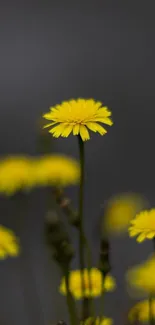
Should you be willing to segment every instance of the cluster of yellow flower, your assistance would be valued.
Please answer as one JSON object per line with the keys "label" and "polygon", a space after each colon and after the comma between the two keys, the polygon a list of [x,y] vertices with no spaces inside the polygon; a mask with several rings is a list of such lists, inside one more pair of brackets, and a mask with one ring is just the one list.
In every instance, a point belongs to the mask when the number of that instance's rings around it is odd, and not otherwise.
{"label": "cluster of yellow flower", "polygon": [[[59,155],[50,155],[37,158],[31,158],[19,156],[6,158],[0,161],[0,192],[9,195],[11,195],[22,189],[27,190],[37,186],[46,186],[50,185],[63,187],[69,185],[77,184],[80,177],[80,166],[75,160]],[[113,123],[111,119],[111,113],[107,107],[103,106],[101,102],[96,102],[92,99],[79,99],[63,102],[62,104],[51,107],[49,112],[42,116],[51,122],[43,127],[49,128],[49,132],[55,137],[68,137],[72,132],[74,136],[79,135],[83,142],[90,139],[90,135],[88,129],[103,136],[107,133],[106,129],[100,125],[102,123],[111,126]],[[155,235],[155,209],[147,210],[143,211],[143,200],[139,197],[131,195],[127,195],[110,201],[105,210],[104,227],[107,231],[120,232],[128,229],[130,237],[137,236],[137,241],[142,242],[146,239],[154,239]],[[116,286],[115,281],[110,274],[106,275],[104,286],[103,285],[102,275],[99,269],[93,268],[90,270],[84,269],[82,275],[80,270],[71,271],[69,275],[69,289],[75,299],[88,298],[101,296],[104,291],[112,291]],[[155,296],[155,282],[154,278],[155,262],[154,254],[148,261],[128,271],[127,277],[129,285],[133,288],[135,292],[141,295],[146,294],[150,297]],[[16,256],[19,251],[18,242],[13,233],[0,225],[0,258],[5,258],[7,255]],[[150,313],[150,303],[148,299],[140,302],[130,311],[129,316],[130,321],[137,319],[143,322],[149,321]],[[96,318],[94,324],[108,325],[112,324],[112,320],[103,317],[102,319]],[[63,277],[60,286],[60,292],[66,295],[66,281]],[[151,305],[152,311],[150,316],[155,318],[155,300],[151,299]],[[93,322],[90,317],[85,324],[89,325]],[[82,276],[84,280],[84,291],[83,289]]]}
{"label": "cluster of yellow flower", "polygon": [[66,157],[62,155],[47,155],[40,157],[36,158],[20,156],[10,156],[5,158],[0,161],[0,192],[7,195],[11,195],[20,190],[29,190],[34,187],[41,186],[46,186],[50,185],[61,186],[61,187],[69,185],[77,184],[79,180],[80,174],[80,168],[78,162],[72,158]]}
{"label": "cluster of yellow flower", "polygon": [[[105,278],[103,287],[103,278],[102,274],[100,270],[96,268],[92,268],[89,272],[88,269],[84,269],[82,275],[80,270],[75,270],[70,272],[69,279],[69,283],[70,291],[75,299],[79,299],[83,298],[83,296],[87,298],[94,297],[98,297],[102,295],[102,292],[107,291],[112,291],[115,289],[116,285],[115,280],[112,276],[108,274]],[[62,278],[62,280],[60,286],[60,292],[65,295],[66,293],[66,287],[65,278]],[[82,277],[84,280],[84,289],[83,291],[82,284]]]}
{"label": "cluster of yellow flower", "polygon": [[84,321],[82,321],[81,320],[80,325],[111,325],[113,324],[113,320],[110,318],[108,318],[103,316],[101,317],[95,317],[97,318],[90,317]]}
{"label": "cluster of yellow flower", "polygon": [[9,229],[5,228],[4,226],[0,225],[0,259],[2,259],[2,260],[8,257],[8,256],[15,257],[19,255],[20,248],[19,247],[18,240],[15,236],[13,232]]}
{"label": "cluster of yellow flower", "polygon": [[[121,233],[127,230],[130,237],[137,236],[137,242],[141,243],[145,240],[155,240],[155,208],[149,210],[145,210],[144,207],[146,205],[146,201],[141,197],[137,195],[130,194],[124,194],[114,198],[108,202],[105,212],[104,226],[106,226],[107,232],[116,233]],[[155,269],[155,255],[152,255],[149,259],[140,265],[134,267],[130,269],[127,273],[127,280],[131,293],[139,297],[146,296],[151,297],[155,297],[155,279],[154,275]],[[138,303],[130,310],[129,315],[129,319],[132,323],[133,321],[138,320],[145,323],[150,319],[150,304],[149,299]],[[151,317],[155,319],[155,299],[151,299]]]}

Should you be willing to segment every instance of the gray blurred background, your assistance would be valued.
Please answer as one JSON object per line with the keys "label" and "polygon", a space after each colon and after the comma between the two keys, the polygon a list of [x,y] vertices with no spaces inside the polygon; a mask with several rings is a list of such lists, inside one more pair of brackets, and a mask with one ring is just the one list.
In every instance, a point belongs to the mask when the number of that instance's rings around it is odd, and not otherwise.
{"label": "gray blurred background", "polygon": [[[0,155],[12,153],[38,154],[37,143],[37,121],[43,112],[47,111],[50,106],[67,99],[80,97],[97,99],[104,102],[113,112],[114,125],[105,137],[94,135],[86,145],[85,225],[92,243],[94,266],[97,260],[99,220],[101,213],[101,205],[114,194],[129,191],[141,193],[149,199],[151,206],[155,205],[155,185],[154,181],[155,151],[154,147],[155,129],[155,47],[154,38],[155,34],[154,1],[120,1],[110,0],[56,1],[2,0],[0,6]],[[60,319],[68,320],[64,297],[59,296],[57,289],[60,278],[59,269],[48,258],[43,236],[43,223],[46,207],[46,193],[38,189],[26,198],[23,209],[20,197],[13,199],[0,198],[0,222],[16,231],[23,243],[23,256],[16,260],[9,259],[0,263],[0,324],[5,325],[45,325],[51,320],[53,324]],[[115,319],[115,323],[123,325],[126,312],[131,302],[126,291],[124,273],[128,267],[147,257],[152,247],[146,243],[139,245],[133,240],[123,237],[111,239],[113,273],[116,277],[118,286],[116,293],[107,295],[105,313]],[[53,141],[54,151],[78,157],[78,150],[75,138],[71,137]],[[67,190],[76,205],[76,190]],[[76,245],[75,233],[71,232],[72,237]],[[73,267],[77,267],[77,260],[73,260]]]}

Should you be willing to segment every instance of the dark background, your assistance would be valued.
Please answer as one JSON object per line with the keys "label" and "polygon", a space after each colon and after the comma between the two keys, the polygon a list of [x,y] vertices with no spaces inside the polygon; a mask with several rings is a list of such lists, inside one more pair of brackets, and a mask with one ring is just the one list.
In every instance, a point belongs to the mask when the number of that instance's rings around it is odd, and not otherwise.
{"label": "dark background", "polygon": [[[50,106],[67,99],[80,97],[97,99],[104,102],[113,112],[114,125],[105,137],[94,135],[86,145],[86,171],[87,175],[85,191],[85,212],[86,228],[91,237],[95,264],[97,257],[99,239],[98,236],[100,208],[101,204],[114,194],[126,191],[133,191],[145,195],[153,206],[155,202],[154,194],[155,190],[154,175],[155,163],[154,144],[155,130],[154,126],[155,114],[155,47],[154,38],[155,34],[154,1],[117,1],[113,0],[53,1],[12,1],[5,0],[0,3],[0,154],[19,153],[37,154],[37,120]],[[46,201],[44,190],[32,192],[22,207],[20,199],[0,198],[0,222],[14,229],[23,242],[24,255],[19,259],[0,262],[0,324],[5,325],[36,325],[47,324],[51,319],[53,323],[62,318],[67,320],[65,301],[57,292],[60,275],[54,263],[49,263],[43,237],[43,222]],[[113,274],[117,277],[118,287],[116,293],[107,295],[105,314],[114,318],[117,324],[124,324],[125,314],[131,302],[125,287],[124,272],[130,266],[147,257],[152,245],[146,244],[139,245],[134,241],[124,237],[117,239],[111,238]],[[66,139],[53,140],[55,151],[78,157],[76,138],[70,137]],[[68,191],[76,205],[75,195],[77,191]],[[72,267],[78,266],[76,259]],[[74,231],[70,234],[75,237]]]}

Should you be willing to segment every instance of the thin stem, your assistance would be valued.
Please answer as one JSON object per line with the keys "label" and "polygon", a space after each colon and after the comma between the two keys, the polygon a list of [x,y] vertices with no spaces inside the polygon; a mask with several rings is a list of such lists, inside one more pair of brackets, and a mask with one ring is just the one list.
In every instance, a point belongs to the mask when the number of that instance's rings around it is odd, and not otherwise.
{"label": "thin stem", "polygon": [[150,325],[154,325],[154,321],[153,310],[153,299],[152,295],[150,295],[149,300],[149,321]]}
{"label": "thin stem", "polygon": [[[92,259],[92,256],[91,251],[89,245],[89,244],[85,235],[86,234],[83,234],[83,238],[86,249],[87,263],[88,271],[89,281],[89,285],[90,293],[92,292],[92,288],[91,275]],[[90,297],[89,300],[91,315],[91,317],[95,316],[95,310],[94,301],[92,297]]]}
{"label": "thin stem", "polygon": [[[94,313],[93,302],[92,298],[85,298],[84,295],[85,282],[84,281],[83,271],[85,266],[84,259],[85,254],[84,250],[86,246],[87,253],[88,271],[90,275],[91,263],[91,251],[90,251],[86,236],[85,237],[83,226],[83,213],[84,193],[84,161],[84,144],[80,136],[78,136],[79,148],[80,157],[81,175],[80,179],[79,200],[79,216],[78,214],[79,220],[78,227],[77,227],[79,231],[79,258],[80,262],[81,278],[82,294],[83,298],[82,303],[82,321],[91,315],[92,317]],[[90,289],[91,292],[91,279],[89,275],[89,281]]]}
{"label": "thin stem", "polygon": [[[71,201],[66,197],[65,196],[63,190],[59,188],[54,188],[52,192],[54,196],[57,203],[67,217],[69,224],[75,227],[78,232],[79,230],[79,219],[78,214],[72,206]],[[84,233],[84,230],[83,232],[83,243],[86,249],[87,266],[89,270],[91,270],[92,264],[92,256],[91,251],[87,238]],[[91,316],[94,316],[95,314],[95,310],[93,302],[93,299],[89,298],[90,307],[91,311]],[[90,287],[90,292],[91,290],[91,279],[89,279]]]}
{"label": "thin stem", "polygon": [[66,297],[68,309],[70,320],[70,325],[78,325],[78,320],[77,316],[75,303],[71,294],[69,286],[69,272],[68,267],[64,266],[63,268],[64,278],[65,276],[66,288]]}
{"label": "thin stem", "polygon": [[85,309],[88,309],[88,300],[87,302],[84,298],[84,292],[85,284],[83,274],[84,269],[85,265],[84,260],[84,245],[83,232],[84,234],[83,227],[83,215],[84,187],[84,145],[82,140],[80,136],[78,136],[79,148],[80,160],[81,172],[80,179],[79,198],[79,216],[78,214],[79,220],[78,228],[79,230],[79,258],[81,274],[82,298],[83,296],[82,305],[82,319],[86,317],[87,310]]}
{"label": "thin stem", "polygon": [[155,236],[152,240],[153,244],[153,250],[155,254]]}

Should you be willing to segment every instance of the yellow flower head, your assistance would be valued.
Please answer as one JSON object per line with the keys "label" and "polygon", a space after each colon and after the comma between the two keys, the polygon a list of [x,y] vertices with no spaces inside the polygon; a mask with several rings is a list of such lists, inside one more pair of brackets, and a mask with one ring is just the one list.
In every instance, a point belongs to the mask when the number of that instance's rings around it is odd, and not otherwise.
{"label": "yellow flower head", "polygon": [[57,138],[61,136],[64,137],[68,137],[72,131],[74,136],[80,134],[83,141],[89,140],[90,136],[88,130],[89,129],[94,132],[98,132],[101,136],[108,132],[99,124],[102,123],[110,126],[113,124],[110,118],[111,114],[107,107],[103,106],[101,102],[96,102],[92,99],[79,99],[73,100],[65,101],[58,105],[54,107],[50,107],[50,112],[43,115],[43,117],[52,122],[44,126],[47,127],[51,127],[49,132],[53,134],[53,136]]}
{"label": "yellow flower head", "polygon": [[139,302],[133,307],[131,309],[129,312],[128,316],[129,320],[131,323],[135,323],[135,321],[138,321],[144,323],[148,323],[150,317],[150,313],[155,320],[155,301],[154,298],[151,302],[151,307],[148,300],[146,300]]}
{"label": "yellow flower head", "polygon": [[142,264],[132,268],[132,269],[128,271],[127,275],[127,279],[130,287],[132,288],[134,293],[139,294],[139,296],[143,296],[146,294],[150,295],[151,294],[155,294],[155,278],[154,274],[155,270],[155,257],[154,255]]}
{"label": "yellow flower head", "polygon": [[[104,286],[103,283],[103,279],[102,274],[99,269],[95,268],[92,268],[89,272],[88,269],[84,269],[82,276],[84,277],[84,282],[85,286],[84,289],[84,293],[83,294],[82,286],[82,279],[80,270],[71,271],[70,273],[69,280],[69,285],[70,291],[74,297],[75,299],[79,299],[83,298],[83,295],[88,298],[92,296],[93,297],[97,297],[102,295],[103,290],[106,291],[112,291],[114,290],[116,286],[115,281],[113,277],[109,275],[107,275],[104,281]],[[63,276],[60,286],[60,292],[64,295],[66,295],[66,286],[65,279]],[[91,284],[90,286],[90,282],[91,280]]]}
{"label": "yellow flower head", "polygon": [[32,186],[34,175],[33,170],[30,159],[27,158],[22,156],[10,156],[0,161],[0,192],[5,194],[7,195],[11,195],[20,190],[24,188],[28,189]]}
{"label": "yellow flower head", "polygon": [[144,206],[144,202],[142,198],[139,195],[135,194],[122,194],[118,196],[116,196],[109,201],[107,205],[105,210],[105,214],[103,220],[103,229],[106,228],[107,232],[120,233],[126,231],[128,227],[130,222],[135,216],[138,210],[139,211]]}
{"label": "yellow flower head", "polygon": [[95,317],[97,318],[90,317],[84,321],[82,321],[81,320],[80,325],[111,325],[113,324],[113,320],[110,318],[108,318],[103,316],[101,317]]}
{"label": "yellow flower head", "polygon": [[155,237],[155,209],[153,209],[146,211],[148,210],[143,211],[136,215],[135,219],[132,220],[130,224],[131,224],[129,228],[129,233],[130,237],[138,236],[137,239],[138,242],[142,242],[146,239],[153,239],[151,238]]}
{"label": "yellow flower head", "polygon": [[0,226],[0,259],[4,259],[8,257],[9,256],[14,257],[19,255],[19,251],[20,251],[17,238],[15,236],[13,232],[13,231],[10,230],[1,225]]}
{"label": "yellow flower head", "polygon": [[63,156],[64,155],[46,155],[37,160],[35,166],[36,183],[39,185],[51,185],[64,186],[77,184],[79,182],[80,172],[80,167],[77,161],[71,158]]}

